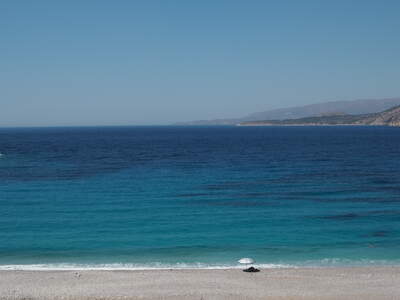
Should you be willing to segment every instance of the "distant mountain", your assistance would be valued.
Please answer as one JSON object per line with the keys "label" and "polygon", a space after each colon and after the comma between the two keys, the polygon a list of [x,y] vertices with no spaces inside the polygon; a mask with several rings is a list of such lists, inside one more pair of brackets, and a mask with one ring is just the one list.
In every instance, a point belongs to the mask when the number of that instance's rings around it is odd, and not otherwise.
{"label": "distant mountain", "polygon": [[261,112],[254,113],[244,117],[235,119],[226,119],[204,120],[177,123],[174,125],[232,125],[243,122],[262,120],[277,120],[294,119],[314,116],[344,114],[366,114],[379,112],[400,104],[400,98],[389,98],[387,99],[371,99],[347,101],[335,101],[288,108],[277,109]]}
{"label": "distant mountain", "polygon": [[333,115],[335,114],[320,116],[299,118],[295,119],[277,120],[250,121],[239,123],[240,126],[309,126],[314,125],[318,126],[329,125],[372,125],[395,126],[400,126],[400,105],[378,113],[362,114],[355,115],[339,114]]}

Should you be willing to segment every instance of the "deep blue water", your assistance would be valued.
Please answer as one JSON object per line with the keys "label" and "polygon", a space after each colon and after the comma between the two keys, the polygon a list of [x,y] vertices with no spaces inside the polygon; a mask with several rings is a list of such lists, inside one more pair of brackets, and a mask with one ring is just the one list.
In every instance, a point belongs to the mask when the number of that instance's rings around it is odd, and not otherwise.
{"label": "deep blue water", "polygon": [[66,265],[161,266],[233,266],[240,257],[253,257],[259,264],[312,265],[353,264],[399,264],[400,258],[400,128],[382,127],[99,127],[95,128],[56,128],[0,129],[0,265]]}

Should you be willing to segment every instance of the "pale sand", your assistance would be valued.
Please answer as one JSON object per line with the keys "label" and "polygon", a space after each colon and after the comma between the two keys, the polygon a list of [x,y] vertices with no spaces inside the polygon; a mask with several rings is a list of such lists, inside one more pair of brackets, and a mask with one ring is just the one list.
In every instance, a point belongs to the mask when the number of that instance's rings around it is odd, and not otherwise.
{"label": "pale sand", "polygon": [[290,269],[264,269],[259,273],[245,273],[240,270],[159,270],[137,271],[0,271],[0,299],[134,299],[254,299],[400,299],[400,267],[363,267],[361,268],[312,268]]}

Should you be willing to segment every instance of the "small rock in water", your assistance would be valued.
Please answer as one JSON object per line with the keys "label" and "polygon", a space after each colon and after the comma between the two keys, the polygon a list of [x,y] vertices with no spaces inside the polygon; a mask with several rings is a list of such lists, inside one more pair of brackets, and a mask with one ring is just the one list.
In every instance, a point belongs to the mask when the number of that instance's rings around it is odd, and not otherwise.
{"label": "small rock in water", "polygon": [[249,268],[242,270],[245,272],[260,272],[260,270],[258,269],[253,267],[249,267]]}

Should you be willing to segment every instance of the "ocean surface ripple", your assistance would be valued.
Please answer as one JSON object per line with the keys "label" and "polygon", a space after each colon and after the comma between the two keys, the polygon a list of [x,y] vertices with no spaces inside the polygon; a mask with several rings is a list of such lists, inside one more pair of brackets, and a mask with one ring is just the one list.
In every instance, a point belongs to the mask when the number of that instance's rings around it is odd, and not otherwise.
{"label": "ocean surface ripple", "polygon": [[150,127],[32,128],[0,129],[0,269],[93,268],[135,269],[148,268],[224,268],[237,267],[237,260],[242,257],[253,257],[259,265],[269,267],[296,266],[399,264],[400,258],[400,128],[386,127]]}

